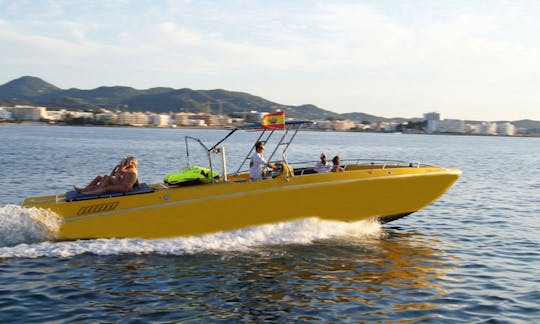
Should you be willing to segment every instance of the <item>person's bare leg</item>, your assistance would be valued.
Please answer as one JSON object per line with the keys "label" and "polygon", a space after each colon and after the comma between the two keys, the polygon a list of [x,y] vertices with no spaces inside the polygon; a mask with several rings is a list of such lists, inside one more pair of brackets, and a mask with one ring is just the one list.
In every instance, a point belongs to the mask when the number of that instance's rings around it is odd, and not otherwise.
{"label": "person's bare leg", "polygon": [[82,192],[91,190],[95,190],[100,181],[104,178],[100,176],[97,176],[86,186],[83,188],[79,188],[75,186],[74,185],[74,189],[78,192]]}
{"label": "person's bare leg", "polygon": [[101,186],[95,190],[86,192],[84,193],[88,194],[99,194],[109,192],[126,192],[126,185],[124,184],[118,184],[114,185],[111,185]]}

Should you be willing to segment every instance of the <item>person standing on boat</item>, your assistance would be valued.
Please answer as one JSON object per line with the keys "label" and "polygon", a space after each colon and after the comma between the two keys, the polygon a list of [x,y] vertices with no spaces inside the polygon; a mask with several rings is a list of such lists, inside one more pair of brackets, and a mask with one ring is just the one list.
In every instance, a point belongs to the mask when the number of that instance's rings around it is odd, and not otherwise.
{"label": "person standing on boat", "polygon": [[327,155],[325,153],[321,153],[320,159],[321,160],[317,162],[314,168],[314,171],[318,173],[327,173],[331,171],[332,167],[328,161],[327,159]]}
{"label": "person standing on boat", "polygon": [[255,181],[262,179],[262,175],[265,168],[268,167],[275,171],[276,167],[275,164],[267,162],[263,155],[264,147],[265,143],[260,141],[255,144],[255,151],[251,158],[250,165],[250,178]]}

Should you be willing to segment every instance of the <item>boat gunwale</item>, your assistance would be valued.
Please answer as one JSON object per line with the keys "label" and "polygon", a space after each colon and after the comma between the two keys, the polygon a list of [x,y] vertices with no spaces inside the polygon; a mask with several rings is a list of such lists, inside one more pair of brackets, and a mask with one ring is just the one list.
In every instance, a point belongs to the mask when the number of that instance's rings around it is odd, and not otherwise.
{"label": "boat gunwale", "polygon": [[[443,170],[454,170],[454,168],[448,168],[421,162],[410,162],[403,160],[375,159],[367,159],[344,159],[343,162],[348,162],[355,161],[357,164],[345,163],[341,164],[346,167],[351,166],[364,166],[369,167],[364,169],[347,170],[344,172],[361,172],[385,169],[400,168],[433,168]],[[176,188],[198,187],[202,185],[220,185],[230,183],[252,182],[246,175],[250,171],[246,170],[236,174],[232,174],[228,175],[228,181],[219,181],[208,183],[202,183],[186,185],[178,184],[171,185],[162,182],[150,183],[147,185],[157,192],[178,189]],[[321,174],[314,172],[314,165],[317,161],[304,161],[296,162],[288,166],[300,165],[292,168],[296,171],[302,170],[299,175],[293,172],[295,177],[300,177]],[[28,197],[23,201],[22,205],[26,205],[25,202],[31,203],[33,201],[39,204],[47,203],[50,198],[54,196],[55,204],[62,203],[67,203],[64,192],[61,194],[57,194]],[[85,200],[99,200],[113,197],[105,196],[99,197]],[[152,192],[136,194],[138,195],[145,195],[153,193]],[[272,180],[270,177],[261,181]],[[367,163],[357,163],[360,161],[365,162],[370,161]],[[274,161],[274,163],[279,163],[283,161]],[[390,162],[396,164],[388,164]],[[116,197],[124,197],[122,195]],[[34,204],[29,205],[34,206]]]}

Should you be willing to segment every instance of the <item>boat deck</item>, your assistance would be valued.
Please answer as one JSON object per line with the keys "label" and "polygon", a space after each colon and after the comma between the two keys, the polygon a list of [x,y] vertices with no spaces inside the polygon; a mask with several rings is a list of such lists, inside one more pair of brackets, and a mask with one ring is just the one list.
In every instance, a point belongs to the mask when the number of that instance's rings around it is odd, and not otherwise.
{"label": "boat deck", "polygon": [[[210,185],[213,183],[205,183],[198,181],[193,181],[177,184],[157,183],[149,184],[143,183],[130,192],[124,193],[107,193],[95,195],[87,195],[78,193],[75,191],[69,191],[63,194],[33,197],[28,198],[23,201],[23,205],[30,206],[36,206],[46,204],[105,198],[135,195],[155,192],[164,191],[174,188],[206,185]],[[388,169],[418,168],[435,167],[431,165],[414,162],[395,161],[375,162],[366,163],[365,161],[357,160],[346,160],[341,166],[345,168],[345,172],[350,171],[364,171]],[[314,169],[315,160],[295,163],[301,167],[294,168],[290,166],[288,168],[290,173],[285,172],[275,173],[269,173],[268,179],[279,177],[293,176],[298,177],[318,174]],[[227,180],[228,183],[237,183],[250,181],[249,172],[246,171],[241,173],[228,175]],[[218,180],[213,184],[224,184],[225,182]]]}

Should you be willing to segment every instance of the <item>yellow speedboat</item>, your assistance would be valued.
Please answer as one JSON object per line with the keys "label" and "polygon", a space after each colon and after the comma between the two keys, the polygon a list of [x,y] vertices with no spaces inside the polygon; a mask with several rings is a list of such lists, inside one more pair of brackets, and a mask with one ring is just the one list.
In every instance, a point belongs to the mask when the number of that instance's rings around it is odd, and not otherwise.
{"label": "yellow speedboat", "polygon": [[[395,161],[378,161],[348,160],[341,161],[346,172],[314,173],[314,162],[300,164],[288,163],[286,156],[287,149],[299,130],[312,122],[295,121],[286,123],[283,130],[264,127],[264,124],[250,125],[236,128],[214,146],[208,148],[198,139],[186,136],[186,149],[189,142],[198,142],[208,153],[209,169],[200,168],[208,179],[190,179],[184,183],[178,180],[174,185],[166,182],[140,186],[128,194],[105,194],[98,197],[90,196],[78,196],[73,193],[28,198],[24,200],[22,206],[49,209],[63,217],[58,239],[117,238],[165,238],[194,235],[231,230],[249,226],[288,221],[309,217],[342,221],[356,221],[366,219],[376,219],[382,222],[388,222],[415,212],[428,205],[442,195],[460,176],[461,170],[424,164]],[[243,129],[262,131],[257,141],[267,142],[274,133],[281,136],[269,159],[280,167],[275,171],[269,172],[265,179],[258,181],[249,181],[249,172],[240,170],[250,159],[252,148],[236,172],[227,173],[224,147],[217,147],[236,131]],[[212,164],[212,154],[221,154],[221,176]],[[194,173],[192,167],[186,174]]]}

